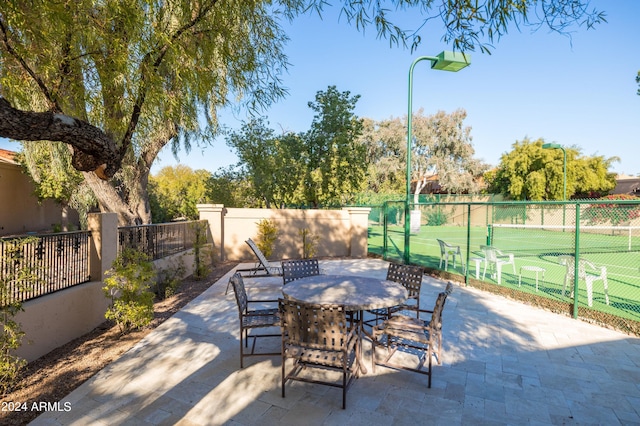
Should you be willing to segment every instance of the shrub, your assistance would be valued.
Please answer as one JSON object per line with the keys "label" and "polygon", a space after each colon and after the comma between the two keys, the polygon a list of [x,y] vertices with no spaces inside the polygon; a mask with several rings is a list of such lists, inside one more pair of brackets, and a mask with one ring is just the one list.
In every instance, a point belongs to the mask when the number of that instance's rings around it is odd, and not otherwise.
{"label": "shrub", "polygon": [[263,253],[267,259],[273,254],[275,244],[277,240],[278,236],[278,230],[276,225],[274,221],[269,219],[263,219],[258,222],[258,235],[256,244]]}
{"label": "shrub", "polygon": [[122,335],[134,329],[141,328],[149,324],[153,318],[153,307],[154,293],[150,291],[150,286],[155,274],[152,263],[145,253],[133,249],[127,248],[120,253],[114,262],[112,267],[107,273],[103,290],[106,296],[111,298],[112,303],[105,315],[106,319],[115,321],[118,325]]}
{"label": "shrub", "polygon": [[[201,279],[207,276],[210,272],[210,265],[213,264],[213,252],[211,248],[207,247],[208,238],[207,237],[207,225],[201,222],[195,222],[193,226],[195,235],[194,244],[194,277],[197,279]],[[208,257],[210,261],[206,261]]]}
{"label": "shrub", "polygon": [[438,226],[445,225],[448,221],[448,217],[446,213],[439,208],[435,209],[427,212],[426,213],[427,226]]}
{"label": "shrub", "polygon": [[299,230],[300,237],[301,235],[302,241],[303,252],[302,257],[305,259],[311,258],[316,256],[317,250],[317,245],[320,238],[316,235],[311,233],[309,229],[306,228]]}
{"label": "shrub", "polygon": [[170,263],[169,267],[161,270],[157,273],[156,286],[156,293],[160,299],[164,299],[175,294],[181,282],[185,272],[185,267],[182,258],[178,258]]}
{"label": "shrub", "polygon": [[15,356],[12,352],[20,347],[25,334],[22,330],[20,324],[14,320],[15,315],[22,310],[22,302],[13,299],[13,290],[28,291],[32,284],[39,280],[37,272],[25,261],[24,247],[28,245],[33,245],[38,239],[34,237],[29,238],[17,239],[4,242],[4,255],[0,260],[0,301],[0,395],[10,391],[17,381],[21,370],[27,364],[25,360]]}

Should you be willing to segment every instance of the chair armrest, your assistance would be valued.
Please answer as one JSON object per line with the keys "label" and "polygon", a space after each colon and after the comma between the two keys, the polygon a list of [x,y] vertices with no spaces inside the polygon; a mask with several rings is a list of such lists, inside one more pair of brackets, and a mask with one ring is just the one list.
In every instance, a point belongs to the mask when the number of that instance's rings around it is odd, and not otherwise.
{"label": "chair armrest", "polygon": [[278,299],[255,299],[251,300],[247,300],[247,303],[277,303],[278,301]]}

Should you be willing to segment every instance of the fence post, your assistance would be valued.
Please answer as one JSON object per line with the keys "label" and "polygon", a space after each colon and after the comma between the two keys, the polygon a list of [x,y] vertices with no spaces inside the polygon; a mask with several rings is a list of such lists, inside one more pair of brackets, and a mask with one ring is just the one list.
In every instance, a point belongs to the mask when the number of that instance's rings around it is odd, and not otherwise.
{"label": "fence post", "polygon": [[105,272],[110,268],[117,255],[118,243],[118,218],[116,213],[90,213],[88,216],[88,230],[91,231],[90,246],[89,271],[92,281],[103,281]]}
{"label": "fence post", "polygon": [[209,234],[211,238],[207,238],[212,242],[214,249],[214,256],[217,251],[218,257],[216,260],[223,261],[225,260],[224,240],[224,217],[226,209],[225,209],[223,204],[197,204],[196,207],[198,210],[200,220],[205,220],[208,222]]}
{"label": "fence post", "polygon": [[371,207],[344,207],[343,209],[348,211],[350,220],[350,257],[355,258],[366,258],[368,251],[368,218]]}

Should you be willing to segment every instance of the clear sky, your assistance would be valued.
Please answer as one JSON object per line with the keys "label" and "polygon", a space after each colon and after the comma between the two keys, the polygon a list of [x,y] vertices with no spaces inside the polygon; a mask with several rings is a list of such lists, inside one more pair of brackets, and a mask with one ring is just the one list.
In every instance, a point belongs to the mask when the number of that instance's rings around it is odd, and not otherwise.
{"label": "clear sky", "polygon": [[[608,22],[590,30],[579,28],[572,33],[571,39],[543,28],[535,32],[528,28],[514,29],[494,45],[491,55],[472,52],[472,65],[456,73],[431,70],[429,61],[419,62],[414,71],[414,112],[422,107],[427,115],[442,110],[449,112],[461,107],[467,111],[466,125],[470,126],[476,157],[496,166],[502,154],[511,150],[513,143],[527,137],[581,148],[583,154],[621,158],[613,167],[614,171],[633,175],[640,174],[640,157],[636,148],[640,133],[640,98],[635,77],[640,69],[640,0],[592,0],[590,6],[606,12]],[[286,51],[291,65],[283,80],[291,95],[264,113],[273,128],[298,132],[309,130],[313,114],[306,104],[314,99],[316,92],[335,84],[338,90],[361,95],[356,110],[356,115],[377,120],[407,115],[408,73],[411,62],[420,55],[434,56],[452,48],[441,41],[442,30],[435,28],[423,34],[422,43],[415,52],[389,47],[388,41],[376,38],[374,27],[362,34],[342,20],[335,9],[328,9],[323,21],[314,15],[301,17],[285,27],[290,39]],[[206,169],[212,172],[237,161],[222,137],[203,151],[196,147],[188,154],[180,153],[180,163],[196,169]],[[221,114],[222,123],[236,130],[247,116],[227,111]],[[177,164],[167,148],[152,169],[154,173],[164,166]],[[16,145],[0,141],[0,147],[16,150]],[[402,22],[409,24],[411,16],[404,16]]]}

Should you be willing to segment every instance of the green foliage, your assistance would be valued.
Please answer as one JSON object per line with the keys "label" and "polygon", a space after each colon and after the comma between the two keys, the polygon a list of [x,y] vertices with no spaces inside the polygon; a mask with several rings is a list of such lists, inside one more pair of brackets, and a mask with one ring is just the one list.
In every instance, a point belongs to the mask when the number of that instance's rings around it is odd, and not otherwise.
{"label": "green foliage", "polygon": [[[33,143],[23,144],[22,152],[17,155],[17,159],[25,171],[31,178],[35,187],[34,194],[39,200],[52,199],[61,205],[63,209],[71,207],[78,211],[81,223],[86,229],[87,214],[97,203],[89,187],[83,183],[83,175],[73,168],[71,162],[71,155],[65,143]],[[69,230],[69,223],[62,223],[60,230]]]}
{"label": "green foliage", "polygon": [[426,212],[425,214],[428,226],[440,226],[445,225],[448,221],[448,217],[446,213],[438,205],[436,207]]}
{"label": "green foliage", "polygon": [[178,258],[171,262],[168,267],[161,270],[156,273],[156,293],[160,299],[164,299],[175,294],[180,284],[185,273],[185,267],[182,258]]}
{"label": "green foliage", "polygon": [[196,205],[208,202],[209,186],[212,174],[205,170],[193,170],[189,167],[184,165],[178,165],[174,167],[170,166],[162,168],[156,176],[151,176],[149,180],[149,188],[152,216],[154,223],[162,223],[177,219],[197,220],[199,215]]}
{"label": "green foliage", "polygon": [[111,298],[112,303],[105,315],[106,319],[115,321],[118,325],[122,334],[148,325],[153,320],[153,307],[154,293],[150,291],[150,285],[155,275],[153,264],[145,253],[133,249],[125,248],[116,258],[104,281],[105,285],[103,289],[106,297]]}
{"label": "green foliage", "polygon": [[615,226],[627,224],[632,220],[640,217],[640,207],[636,204],[612,203],[607,203],[603,201],[616,201],[621,200],[638,201],[638,197],[627,194],[612,194],[598,199],[603,203],[593,204],[589,205],[580,216],[590,224],[604,224],[609,223]]}
{"label": "green foliage", "polygon": [[272,255],[278,236],[278,229],[276,223],[272,220],[266,219],[262,219],[257,223],[258,227],[258,235],[256,244],[263,253],[267,259]]}
{"label": "green foliage", "polygon": [[350,96],[349,92],[338,92],[334,86],[330,86],[327,91],[316,93],[316,101],[308,104],[316,113],[309,131],[297,134],[291,133],[276,135],[264,119],[257,119],[244,124],[240,131],[229,133],[226,144],[235,149],[248,178],[251,183],[252,195],[255,200],[262,200],[267,208],[289,205],[304,205],[312,207],[342,205],[348,203],[361,188],[365,179],[366,169],[366,148],[359,140],[363,122],[352,113],[359,96]]}
{"label": "green foliage", "polygon": [[227,207],[242,207],[260,205],[254,195],[251,182],[241,171],[236,170],[232,167],[217,170],[207,185],[208,191],[208,196],[211,202],[217,204],[222,204]]}
{"label": "green foliage", "polygon": [[307,259],[315,257],[317,253],[317,249],[319,238],[317,235],[312,233],[308,228],[304,228],[299,230],[299,235],[302,240],[302,258]]}
{"label": "green foliage", "polygon": [[[561,149],[542,149],[543,139],[532,141],[528,139],[514,143],[512,151],[502,155],[500,164],[495,172],[485,174],[485,179],[488,183],[490,192],[500,193],[512,199],[537,201],[544,200],[562,200],[564,184],[564,155]],[[601,156],[581,157],[579,148],[569,147],[566,150],[566,189],[567,199],[578,193],[606,193],[615,187],[615,174],[608,171],[612,163],[618,161],[617,157],[605,158]]]}
{"label": "green foliage", "polygon": [[[211,142],[218,131],[218,110],[240,99],[252,112],[265,107],[286,95],[280,79],[288,64],[283,50],[287,39],[280,23],[310,10],[323,15],[324,0],[296,0],[271,2],[202,0],[196,3],[186,0],[126,2],[118,0],[64,2],[36,0],[27,3],[16,1],[3,2],[0,18],[3,40],[0,44],[0,61],[2,68],[0,95],[16,107],[31,111],[55,111],[91,124],[99,134],[83,134],[86,143],[109,141],[123,161],[112,165],[121,169],[108,186],[91,176],[85,176],[85,181],[104,210],[119,212],[121,223],[149,222],[147,183],[149,167],[164,146],[170,145],[175,155],[182,144],[188,153],[192,141]],[[424,0],[394,2],[399,12],[419,16],[413,29],[407,29],[389,19],[396,15],[378,2],[343,2],[340,15],[362,32],[373,24],[378,37],[387,39],[393,45],[417,47],[428,22],[441,20],[444,42],[461,51],[488,51],[491,43],[505,35],[509,29],[523,25],[541,26],[566,34],[576,26],[590,27],[606,21],[603,12],[587,10],[588,1],[544,0],[473,2],[433,2]],[[358,178],[324,175],[342,161],[339,154],[328,157],[325,165],[305,169],[305,178],[311,187],[298,186],[297,202],[274,198],[278,203],[341,204],[344,200],[339,195],[352,193]],[[75,143],[55,134],[38,132],[32,138]],[[327,143],[327,127],[319,137]],[[281,194],[293,195],[285,190]]]}
{"label": "green foliage", "polygon": [[14,350],[20,347],[25,334],[22,330],[20,324],[16,322],[14,318],[17,313],[23,310],[21,302],[14,299],[14,291],[28,291],[31,286],[39,280],[37,272],[25,260],[25,250],[27,246],[34,245],[38,239],[34,237],[20,239],[8,240],[3,241],[4,254],[0,259],[0,314],[0,395],[10,391],[18,379],[21,370],[26,365],[26,361],[12,354]]}
{"label": "green foliage", "polygon": [[465,110],[459,109],[451,113],[440,111],[433,115],[424,117],[422,109],[413,116],[413,138],[412,178],[416,183],[414,201],[418,202],[418,195],[429,183],[435,175],[441,188],[448,193],[477,193],[481,190],[480,177],[490,167],[480,160],[474,158],[475,151],[471,142],[471,128],[463,123],[467,115]]}
{"label": "green foliage", "polygon": [[[106,185],[93,176],[85,178],[103,207],[120,214],[121,222],[130,223],[140,216],[143,222],[149,222],[146,186],[148,171],[154,159],[164,146],[169,145],[176,154],[182,145],[188,152],[194,140],[204,145],[212,141],[218,131],[217,109],[238,102],[252,111],[266,107],[286,94],[279,77],[288,63],[283,49],[286,39],[280,20],[302,10],[302,1],[288,2],[282,6],[264,2],[222,2],[215,0],[192,1],[174,0],[164,2],[106,0],[98,2],[77,1],[65,3],[37,0],[27,5],[16,1],[3,2],[0,18],[4,43],[0,43],[0,61],[2,65],[0,96],[19,108],[32,111],[55,111],[96,126],[99,134],[83,134],[86,144],[102,139],[112,142],[123,156],[120,172]],[[58,140],[55,134],[42,134],[42,140]]]}
{"label": "green foliage", "polygon": [[[211,248],[207,246],[208,240],[208,223],[201,221],[193,223],[191,226],[195,236],[193,244],[195,269],[194,276],[197,279],[202,279],[210,273],[210,265],[213,264],[213,253]],[[210,261],[206,261],[208,257]]]}

